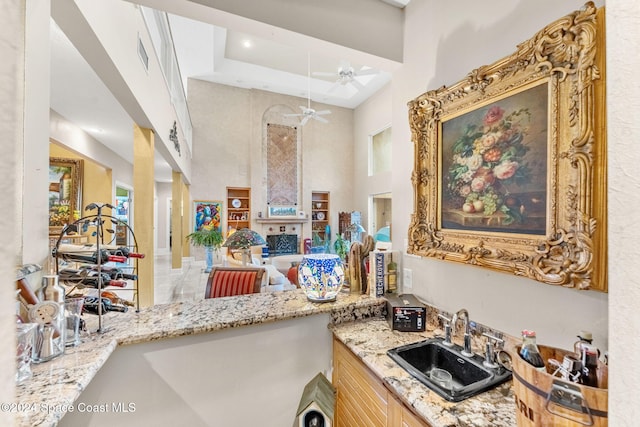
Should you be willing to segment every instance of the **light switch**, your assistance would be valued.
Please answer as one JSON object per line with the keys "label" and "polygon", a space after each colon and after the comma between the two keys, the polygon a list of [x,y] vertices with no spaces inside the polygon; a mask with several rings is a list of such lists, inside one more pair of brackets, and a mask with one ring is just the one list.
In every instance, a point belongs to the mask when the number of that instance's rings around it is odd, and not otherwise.
{"label": "light switch", "polygon": [[408,268],[403,268],[403,279],[402,284],[403,288],[403,292],[407,293],[408,290],[412,289],[412,270]]}

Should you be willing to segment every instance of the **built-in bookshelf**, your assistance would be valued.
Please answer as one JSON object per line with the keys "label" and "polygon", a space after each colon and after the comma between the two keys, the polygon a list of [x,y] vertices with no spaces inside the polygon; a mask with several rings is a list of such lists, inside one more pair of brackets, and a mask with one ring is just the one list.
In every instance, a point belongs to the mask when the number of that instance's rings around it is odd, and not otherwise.
{"label": "built-in bookshelf", "polygon": [[232,229],[250,228],[251,214],[251,189],[247,187],[227,187],[227,229]]}

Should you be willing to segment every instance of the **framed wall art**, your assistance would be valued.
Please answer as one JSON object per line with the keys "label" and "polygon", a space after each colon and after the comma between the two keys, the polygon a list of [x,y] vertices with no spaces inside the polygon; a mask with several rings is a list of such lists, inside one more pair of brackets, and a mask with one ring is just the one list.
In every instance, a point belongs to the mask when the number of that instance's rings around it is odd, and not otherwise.
{"label": "framed wall art", "polygon": [[425,93],[409,103],[411,129],[415,152],[413,173],[414,209],[409,229],[409,253],[499,270],[554,285],[606,291],[606,145],[604,119],[604,13],[589,2],[583,8],[552,23],[520,45],[515,53],[492,64],[475,69],[456,84]]}
{"label": "framed wall art", "polygon": [[223,206],[222,201],[217,201],[197,200],[193,202],[194,226],[194,232],[204,229],[216,229],[222,233],[222,210]]}
{"label": "framed wall art", "polygon": [[83,160],[79,159],[75,159],[52,157],[49,160],[49,232],[51,235],[60,233],[65,225],[72,223],[81,216],[82,202],[81,198],[82,192]]}

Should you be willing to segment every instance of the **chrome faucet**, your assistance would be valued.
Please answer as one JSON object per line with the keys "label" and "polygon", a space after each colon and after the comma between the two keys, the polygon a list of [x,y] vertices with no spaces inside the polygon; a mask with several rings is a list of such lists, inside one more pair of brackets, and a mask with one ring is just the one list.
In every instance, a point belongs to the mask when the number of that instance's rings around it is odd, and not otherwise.
{"label": "chrome faucet", "polygon": [[464,336],[464,348],[462,352],[461,351],[462,355],[469,357],[473,356],[473,352],[471,350],[471,337],[470,322],[469,315],[467,309],[461,309],[453,315],[451,323],[452,323],[452,335],[456,336],[457,322],[461,316],[464,320],[465,331]]}

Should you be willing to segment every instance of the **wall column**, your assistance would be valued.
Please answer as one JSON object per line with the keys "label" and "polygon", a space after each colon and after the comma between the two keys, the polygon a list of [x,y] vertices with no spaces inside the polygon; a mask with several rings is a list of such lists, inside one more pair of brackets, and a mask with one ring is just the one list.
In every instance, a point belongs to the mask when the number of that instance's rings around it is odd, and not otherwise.
{"label": "wall column", "polygon": [[182,228],[183,247],[182,254],[183,257],[190,257],[190,245],[184,243],[184,237],[191,233],[191,223],[190,221],[192,217],[191,205],[189,187],[186,183],[183,183],[182,196],[183,209]]}
{"label": "wall column", "polygon": [[172,205],[170,222],[171,220],[171,247],[172,269],[182,269],[183,235],[183,192],[182,173],[173,170],[172,175]]}
{"label": "wall column", "polygon": [[[9,283],[16,274],[15,266],[22,262],[22,239],[24,226],[22,205],[24,201],[23,176],[25,125],[25,82],[27,78],[24,71],[25,61],[25,49],[24,40],[28,29],[25,22],[26,0],[2,1],[3,13],[0,17],[0,39],[2,43],[3,60],[0,64],[0,92],[2,99],[0,106],[0,137],[3,142],[3,152],[0,158],[0,186],[5,202],[3,214],[0,218],[0,233],[3,237],[3,243],[0,247],[0,274]],[[15,391],[14,367],[16,354],[15,339],[15,295],[13,286],[1,286],[0,294],[0,363],[4,368],[0,374],[0,402],[13,402]],[[45,248],[41,253],[45,254],[47,232],[44,227],[48,225],[43,214],[38,237],[30,234],[30,238]],[[14,426],[16,415],[10,411],[0,411],[0,425]],[[47,145],[40,140],[41,148]]]}
{"label": "wall column", "polygon": [[134,151],[133,172],[134,194],[133,202],[135,206],[134,229],[139,251],[145,254],[145,258],[138,260],[138,282],[140,302],[141,307],[146,307],[154,305],[154,184],[154,135],[151,129],[140,127],[134,123],[134,132],[133,145]]}

